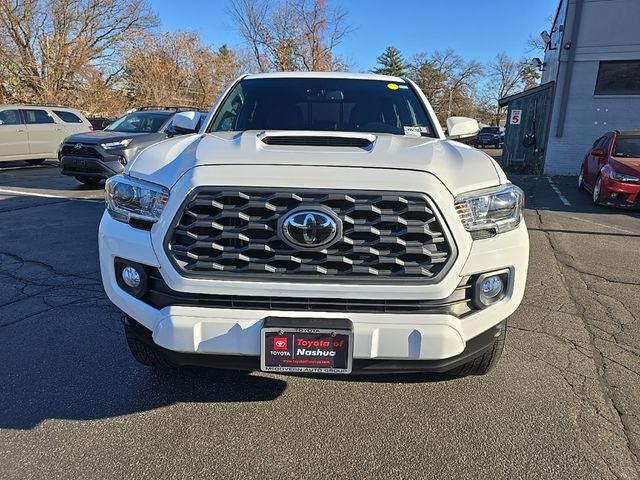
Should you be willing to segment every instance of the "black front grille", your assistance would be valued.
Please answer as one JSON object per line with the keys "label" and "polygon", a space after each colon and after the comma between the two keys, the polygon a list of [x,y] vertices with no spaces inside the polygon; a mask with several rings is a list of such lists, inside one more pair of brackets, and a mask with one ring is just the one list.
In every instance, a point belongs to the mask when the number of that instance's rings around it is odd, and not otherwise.
{"label": "black front grille", "polygon": [[[195,191],[184,204],[166,238],[167,254],[179,271],[186,276],[233,277],[242,274],[270,280],[290,280],[294,277],[313,281],[329,278],[345,281],[375,279],[414,281],[418,283],[430,283],[438,280],[454,260],[455,249],[427,197],[418,193],[407,193],[286,189],[225,189],[205,187]],[[342,221],[342,234],[338,241],[319,251],[311,251],[294,247],[284,241],[278,229],[279,221],[290,212],[301,207],[332,212]]]}
{"label": "black front grille", "polygon": [[97,174],[104,174],[103,170],[98,167],[91,165],[75,165],[71,164],[71,165],[68,164],[63,167],[66,172],[88,173]]}
{"label": "black front grille", "polygon": [[349,147],[366,148],[372,145],[372,141],[366,138],[348,137],[324,136],[267,136],[262,139],[263,143],[270,145],[297,146],[320,146],[343,147]]}
{"label": "black front grille", "polygon": [[101,159],[102,157],[98,151],[94,148],[89,146],[82,146],[81,148],[77,148],[73,145],[66,145],[62,147],[61,156],[73,157],[92,158]]}
{"label": "black front grille", "polygon": [[472,300],[472,282],[468,281],[459,287],[447,298],[439,300],[406,300],[360,299],[264,296],[218,295],[178,292],[170,289],[164,281],[157,269],[149,267],[147,271],[147,291],[141,298],[144,302],[157,309],[161,309],[170,306],[193,306],[213,308],[233,308],[249,310],[329,312],[380,313],[416,314],[446,314],[461,317],[473,311]]}

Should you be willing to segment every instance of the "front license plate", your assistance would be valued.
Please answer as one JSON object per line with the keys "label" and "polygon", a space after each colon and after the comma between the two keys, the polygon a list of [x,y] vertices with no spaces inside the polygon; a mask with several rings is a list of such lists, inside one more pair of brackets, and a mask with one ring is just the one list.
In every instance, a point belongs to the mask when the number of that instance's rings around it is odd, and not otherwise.
{"label": "front license plate", "polygon": [[268,324],[261,330],[261,367],[262,371],[346,374],[351,373],[352,367],[353,334],[352,329],[316,327],[303,320],[304,326],[277,326],[273,327]]}

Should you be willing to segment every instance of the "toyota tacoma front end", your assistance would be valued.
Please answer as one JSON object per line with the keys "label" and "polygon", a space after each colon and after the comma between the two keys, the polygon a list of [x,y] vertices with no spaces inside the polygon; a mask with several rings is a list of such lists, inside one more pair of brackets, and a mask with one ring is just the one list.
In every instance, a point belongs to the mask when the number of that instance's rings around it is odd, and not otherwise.
{"label": "toyota tacoma front end", "polygon": [[98,232],[103,283],[109,297],[125,314],[125,331],[134,357],[143,363],[159,367],[194,365],[266,371],[326,373],[424,371],[470,374],[487,373],[497,361],[504,345],[506,321],[522,301],[528,265],[528,237],[522,214],[523,192],[508,181],[499,166],[487,155],[463,144],[447,141],[426,98],[410,80],[370,74],[283,73],[245,76],[234,83],[219,99],[199,133],[164,141],[147,148],[106,184],[107,207]]}

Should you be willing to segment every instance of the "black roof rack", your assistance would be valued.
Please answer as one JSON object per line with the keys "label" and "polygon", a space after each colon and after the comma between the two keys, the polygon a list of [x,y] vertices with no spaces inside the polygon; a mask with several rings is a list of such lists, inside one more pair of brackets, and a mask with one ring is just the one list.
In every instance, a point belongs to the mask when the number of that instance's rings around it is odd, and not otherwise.
{"label": "black roof rack", "polygon": [[190,111],[207,112],[208,110],[203,109],[199,107],[177,106],[144,106],[142,107],[135,108],[135,111],[141,111],[156,110],[181,112],[182,111]]}

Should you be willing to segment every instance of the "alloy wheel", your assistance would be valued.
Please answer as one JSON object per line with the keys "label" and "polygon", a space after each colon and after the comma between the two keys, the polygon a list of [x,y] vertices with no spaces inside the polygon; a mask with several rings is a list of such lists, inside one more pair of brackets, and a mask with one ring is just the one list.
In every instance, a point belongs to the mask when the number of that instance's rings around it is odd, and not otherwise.
{"label": "alloy wheel", "polygon": [[581,189],[583,188],[584,172],[584,167],[581,167],[580,172],[578,178],[578,188]]}
{"label": "alloy wheel", "polygon": [[600,176],[598,176],[593,191],[593,201],[596,205],[600,203],[600,201],[601,185],[602,181]]}

